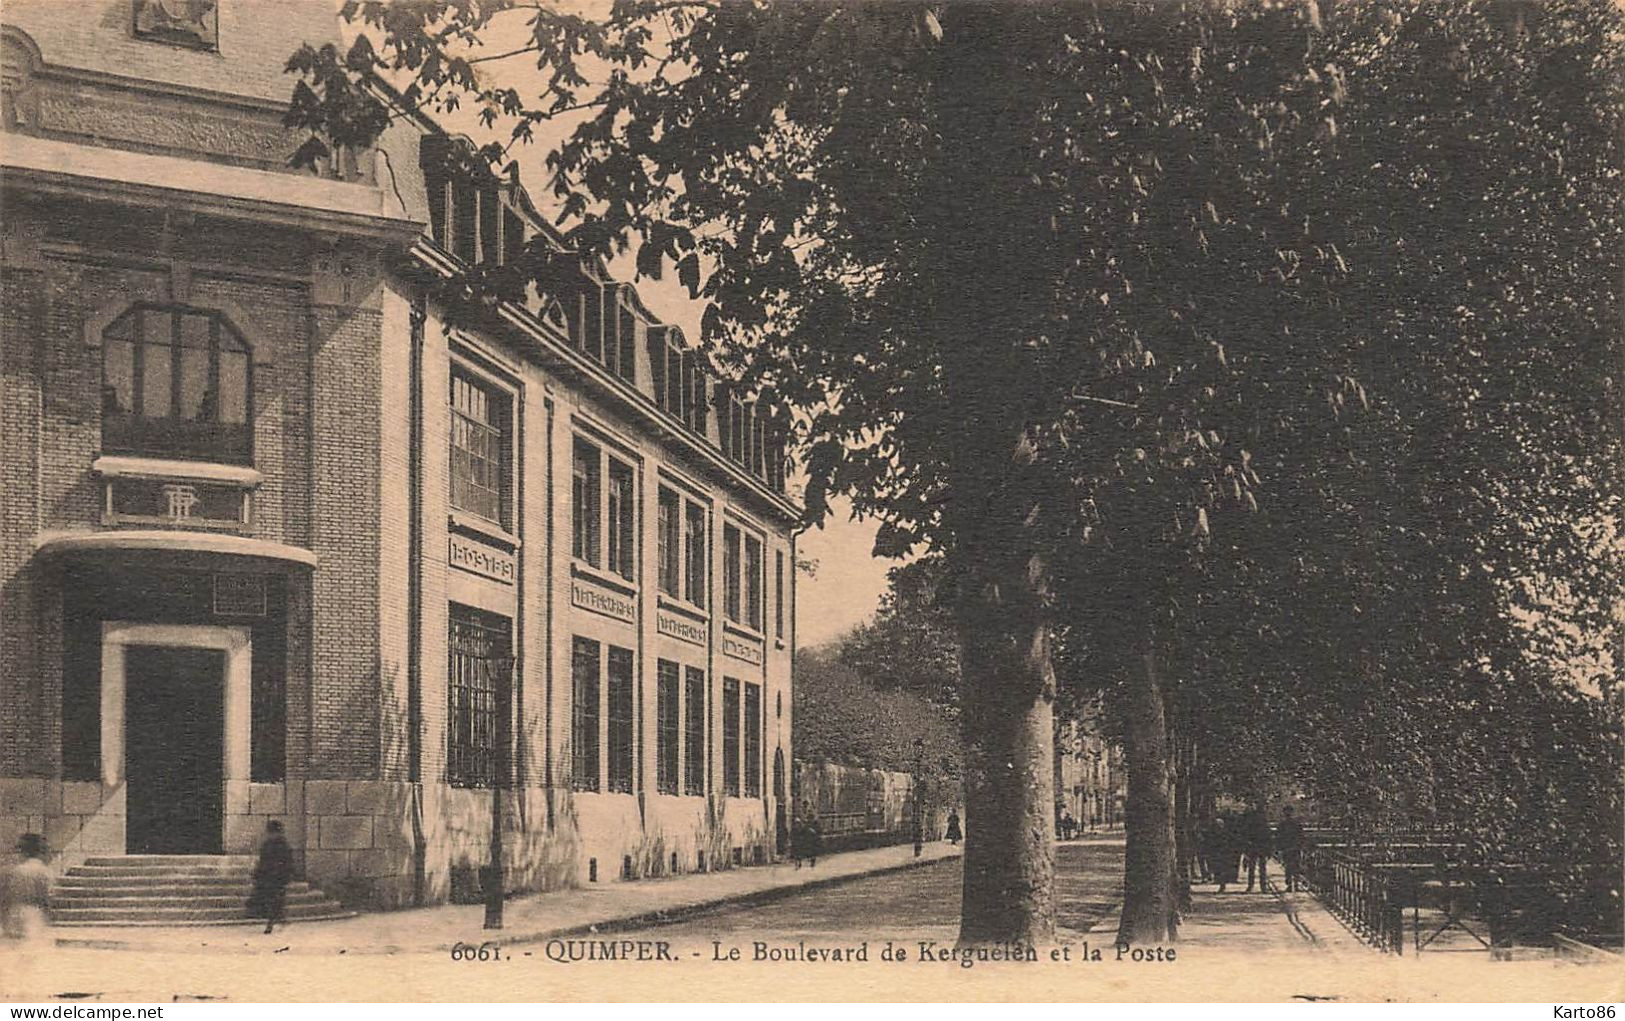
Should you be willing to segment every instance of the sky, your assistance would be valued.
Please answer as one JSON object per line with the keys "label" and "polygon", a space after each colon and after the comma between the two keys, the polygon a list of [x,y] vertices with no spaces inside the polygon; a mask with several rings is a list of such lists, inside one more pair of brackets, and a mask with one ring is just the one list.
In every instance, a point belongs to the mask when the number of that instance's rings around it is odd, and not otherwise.
{"label": "sky", "polygon": [[[872,616],[887,585],[887,571],[900,561],[876,559],[871,554],[877,526],[872,520],[852,520],[850,502],[838,497],[831,500],[831,512],[821,526],[811,527],[798,538],[797,558],[817,563],[814,573],[797,576],[795,636],[798,647],[807,648],[827,644]],[[690,299],[670,271],[660,281],[636,280],[639,295],[649,310],[664,321],[680,326],[688,337],[697,339],[704,304]],[[545,125],[532,145],[515,148],[512,154],[519,162],[521,178],[537,207],[546,216],[553,209],[544,160],[551,146]],[[531,57],[522,56],[481,65],[481,71],[524,93],[529,83],[533,98],[542,82]],[[523,15],[496,18],[490,37],[484,40],[486,51],[504,52],[523,45],[526,35]],[[482,141],[492,136],[482,130],[470,109],[453,116],[435,115],[448,131],[463,132]],[[632,281],[635,275],[635,250],[608,264],[615,279]],[[556,128],[554,138],[562,137],[562,128]]]}

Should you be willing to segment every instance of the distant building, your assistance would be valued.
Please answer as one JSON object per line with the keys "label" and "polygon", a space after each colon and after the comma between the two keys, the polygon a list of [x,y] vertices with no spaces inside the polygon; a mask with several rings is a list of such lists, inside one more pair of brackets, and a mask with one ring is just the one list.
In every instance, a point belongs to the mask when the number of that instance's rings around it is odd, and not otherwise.
{"label": "distant building", "polygon": [[[337,41],[338,23],[326,5],[265,0],[10,0],[3,11],[0,343],[0,846],[27,829],[45,833],[59,865],[107,853],[247,853],[270,818],[282,819],[308,879],[353,904],[397,906],[464,893],[488,858],[496,808],[513,890],[727,867],[767,859],[789,785],[795,504],[785,495],[781,419],[712,378],[705,361],[594,260],[570,257],[516,181],[454,171],[454,140],[421,119],[396,122],[374,152],[340,154],[318,175],[290,171],[286,159],[302,139],[281,127],[292,81],[281,69],[299,43]],[[536,234],[558,247],[567,270],[523,304],[462,301],[442,286],[469,264],[504,261]]]}
{"label": "distant building", "polygon": [[1127,776],[1121,748],[1103,737],[1092,723],[1068,720],[1057,724],[1057,738],[1055,744],[1055,790],[1057,819],[1063,810],[1069,812],[1081,828],[1110,828],[1123,826]]}

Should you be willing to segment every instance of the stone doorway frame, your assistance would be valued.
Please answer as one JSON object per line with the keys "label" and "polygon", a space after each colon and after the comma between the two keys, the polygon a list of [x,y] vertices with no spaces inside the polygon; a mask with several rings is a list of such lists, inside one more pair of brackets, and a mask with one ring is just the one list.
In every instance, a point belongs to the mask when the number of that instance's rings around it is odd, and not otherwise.
{"label": "stone doorway frame", "polygon": [[124,621],[104,621],[102,625],[101,670],[101,761],[103,785],[112,790],[125,782],[125,753],[126,652],[129,646],[165,646],[218,650],[225,654],[223,707],[222,776],[224,786],[221,819],[222,846],[227,846],[227,824],[231,816],[247,814],[251,758],[252,645],[249,628],[240,626],[143,623]]}

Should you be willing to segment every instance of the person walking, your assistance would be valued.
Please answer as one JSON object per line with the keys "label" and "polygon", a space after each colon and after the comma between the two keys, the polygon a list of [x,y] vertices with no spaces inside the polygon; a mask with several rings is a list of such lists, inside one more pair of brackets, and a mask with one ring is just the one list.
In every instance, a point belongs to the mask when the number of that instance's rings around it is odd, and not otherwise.
{"label": "person walking", "polygon": [[258,860],[253,873],[253,888],[249,899],[247,912],[250,917],[264,917],[266,921],[265,933],[270,934],[277,923],[284,923],[286,888],[293,876],[293,858],[291,848],[283,834],[282,824],[276,820],[269,820],[260,848]]}
{"label": "person walking", "polygon": [[804,803],[793,828],[792,841],[792,852],[796,869],[801,868],[804,859],[809,863],[809,867],[816,867],[821,844],[821,833],[817,818],[810,805]]}
{"label": "person walking", "polygon": [[1226,893],[1226,886],[1238,882],[1241,852],[1238,827],[1234,819],[1216,815],[1211,825],[1209,841],[1212,878],[1218,885],[1218,893]]}
{"label": "person walking", "polygon": [[1255,877],[1260,892],[1267,892],[1267,861],[1271,851],[1272,832],[1267,814],[1261,804],[1255,804],[1244,817],[1242,825],[1242,838],[1247,861],[1247,892],[1253,892]]}
{"label": "person walking", "polygon": [[0,873],[0,931],[9,939],[30,940],[39,936],[48,926],[49,895],[51,875],[45,860],[49,853],[45,839],[39,833],[22,834],[16,847],[24,859]]}
{"label": "person walking", "polygon": [[1283,808],[1283,817],[1275,831],[1275,846],[1283,865],[1284,881],[1287,892],[1295,892],[1297,888],[1304,840],[1302,825],[1295,818],[1293,809],[1290,805]]}
{"label": "person walking", "polygon": [[957,846],[963,838],[963,833],[961,827],[961,821],[956,809],[951,809],[947,819],[945,836],[951,845]]}

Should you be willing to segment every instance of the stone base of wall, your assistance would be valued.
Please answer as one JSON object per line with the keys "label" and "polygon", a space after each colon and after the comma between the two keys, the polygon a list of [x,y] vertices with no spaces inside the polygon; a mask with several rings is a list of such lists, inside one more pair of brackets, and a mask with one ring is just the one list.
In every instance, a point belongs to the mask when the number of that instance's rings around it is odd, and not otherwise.
{"label": "stone base of wall", "polygon": [[[369,780],[291,780],[284,783],[227,782],[224,849],[229,854],[255,854],[269,820],[279,819],[307,880],[353,909],[391,909],[480,897],[480,869],[489,861],[493,800],[491,791]],[[505,879],[508,894],[549,891],[597,882],[634,880],[763,863],[772,860],[773,832],[768,804],[760,800],[586,793],[529,787],[502,793]],[[52,867],[60,871],[93,855],[117,855],[125,852],[125,788],[104,788],[99,783],[0,777],[0,861],[14,861],[17,839],[25,832],[44,833],[52,850]]]}

